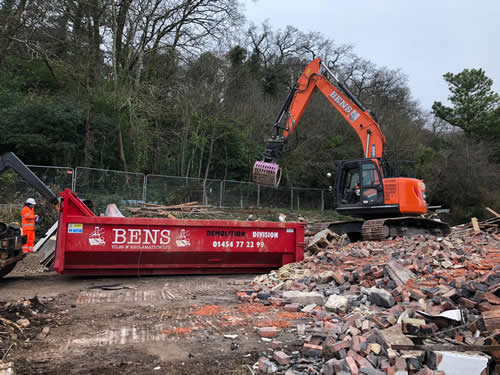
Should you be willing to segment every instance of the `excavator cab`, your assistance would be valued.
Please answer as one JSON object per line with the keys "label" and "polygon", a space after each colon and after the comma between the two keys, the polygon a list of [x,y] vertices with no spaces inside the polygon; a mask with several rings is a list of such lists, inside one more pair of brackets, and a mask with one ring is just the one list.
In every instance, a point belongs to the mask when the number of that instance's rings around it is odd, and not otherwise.
{"label": "excavator cab", "polygon": [[356,159],[352,160],[336,161],[337,168],[336,191],[337,210],[342,213],[351,216],[369,217],[374,216],[380,217],[381,212],[386,211],[392,211],[389,213],[394,214],[394,207],[387,207],[384,203],[384,191],[383,178],[377,162],[372,159]]}

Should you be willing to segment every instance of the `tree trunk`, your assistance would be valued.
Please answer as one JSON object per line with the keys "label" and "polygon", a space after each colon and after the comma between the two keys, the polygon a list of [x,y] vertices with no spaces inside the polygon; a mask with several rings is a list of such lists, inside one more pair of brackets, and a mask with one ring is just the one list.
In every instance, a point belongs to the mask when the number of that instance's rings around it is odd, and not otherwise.
{"label": "tree trunk", "polygon": [[[11,10],[11,14],[7,17],[3,31],[0,35],[0,66],[7,55],[7,51],[11,43],[12,37],[16,35],[17,30],[21,23],[20,21],[23,14],[25,10],[28,0],[21,0],[16,10],[15,11]],[[10,11],[6,8],[14,6],[11,2],[10,2],[5,2],[1,10],[6,12]]]}

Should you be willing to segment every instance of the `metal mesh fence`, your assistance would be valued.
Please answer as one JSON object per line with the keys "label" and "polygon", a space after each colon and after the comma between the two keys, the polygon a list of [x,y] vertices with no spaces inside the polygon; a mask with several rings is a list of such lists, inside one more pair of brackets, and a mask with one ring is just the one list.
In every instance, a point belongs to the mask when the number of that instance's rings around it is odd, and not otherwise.
{"label": "metal mesh fence", "polygon": [[[0,204],[8,204],[21,205],[25,202],[27,198],[33,198],[38,202],[42,202],[44,198],[23,179],[18,174],[8,169],[6,172],[0,175]],[[67,167],[39,166],[30,165],[29,168],[53,191],[57,194],[67,188],[73,188],[73,181],[74,169]]]}
{"label": "metal mesh fence", "polygon": [[293,201],[293,205],[291,208],[298,211],[303,210],[307,210],[324,209],[324,190],[320,189],[292,188],[291,191],[291,197]]}
{"label": "metal mesh fence", "polygon": [[[103,212],[108,204],[115,203],[122,211],[125,207],[136,205],[141,201],[170,205],[196,201],[203,204],[221,207],[236,207],[241,208],[264,207],[294,210],[313,210],[334,209],[335,204],[332,193],[327,190],[283,187],[273,188],[243,181],[203,179],[158,175],[146,175],[138,173],[80,167],[75,168],[44,166],[28,166],[57,194],[67,188],[71,188],[78,193],[81,198],[90,200],[93,204],[92,210],[97,214]],[[14,172],[9,170],[0,175],[0,204],[21,205],[29,197],[33,197],[37,200],[44,200],[31,186]]]}
{"label": "metal mesh fence", "polygon": [[266,186],[259,185],[259,192],[260,190],[258,206],[260,207],[281,208],[292,209],[291,190],[290,188],[282,187],[275,188]]}
{"label": "metal mesh fence", "polygon": [[258,186],[254,183],[239,181],[224,180],[223,183],[222,202],[222,206],[227,207],[240,207],[238,208],[256,207],[258,199]]}
{"label": "metal mesh fence", "polygon": [[108,204],[115,203],[121,209],[131,205],[135,205],[143,199],[143,194],[145,179],[145,175],[140,173],[125,172],[90,168],[78,167],[75,174],[75,190],[81,198],[92,200],[92,210],[97,214],[104,212]]}
{"label": "metal mesh fence", "polygon": [[191,202],[197,201],[201,204],[220,206],[221,202],[221,180],[217,180],[167,176],[159,175],[147,175],[145,186],[145,198],[148,202],[152,202],[160,204],[169,205]]}

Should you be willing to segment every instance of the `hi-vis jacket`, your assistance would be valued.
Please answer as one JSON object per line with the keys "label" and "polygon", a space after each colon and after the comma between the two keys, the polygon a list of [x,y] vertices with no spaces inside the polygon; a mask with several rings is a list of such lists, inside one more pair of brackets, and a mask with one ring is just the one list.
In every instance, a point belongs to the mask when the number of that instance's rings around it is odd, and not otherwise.
{"label": "hi-vis jacket", "polygon": [[34,232],[35,228],[35,222],[36,216],[34,212],[34,209],[27,207],[29,206],[24,206],[22,210],[21,209],[22,225],[23,232],[33,230]]}

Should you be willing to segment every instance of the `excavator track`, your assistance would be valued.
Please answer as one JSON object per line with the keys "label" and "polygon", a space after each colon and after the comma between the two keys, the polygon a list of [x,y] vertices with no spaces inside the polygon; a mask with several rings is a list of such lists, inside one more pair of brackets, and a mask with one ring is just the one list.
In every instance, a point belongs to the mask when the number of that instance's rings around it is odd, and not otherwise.
{"label": "excavator track", "polygon": [[386,220],[384,219],[377,219],[375,220],[369,220],[364,222],[362,226],[362,236],[363,240],[372,241],[383,240],[389,236],[389,228],[384,225]]}
{"label": "excavator track", "polygon": [[396,218],[390,218],[367,220],[357,220],[338,222],[334,222],[327,224],[328,228],[339,235],[345,233],[348,235],[351,241],[365,240],[368,241],[378,241],[387,239],[389,237],[402,237],[416,235],[431,235],[444,237],[448,235],[451,231],[450,227],[445,223],[420,217],[400,217]]}
{"label": "excavator track", "polygon": [[424,235],[447,236],[451,231],[449,225],[445,223],[420,217],[401,217],[399,218],[393,218],[368,220],[363,223],[362,230],[362,236],[364,240],[383,240],[389,237],[400,237],[416,235]]}

